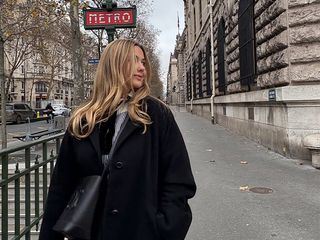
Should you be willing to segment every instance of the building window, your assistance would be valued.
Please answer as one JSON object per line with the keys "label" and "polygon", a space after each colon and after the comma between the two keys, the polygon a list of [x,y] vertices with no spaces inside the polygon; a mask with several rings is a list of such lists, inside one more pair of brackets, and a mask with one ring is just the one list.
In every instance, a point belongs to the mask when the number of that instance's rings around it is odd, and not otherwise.
{"label": "building window", "polygon": [[203,93],[202,84],[203,86],[202,79],[202,52],[201,50],[198,56],[198,94],[199,98],[202,98],[203,97]]}
{"label": "building window", "polygon": [[239,41],[240,63],[240,78],[241,86],[246,86],[249,91],[251,86],[255,85],[256,65],[256,57],[255,38],[254,15],[254,0],[240,0],[239,5],[239,11],[238,15],[239,19]]}
{"label": "building window", "polygon": [[187,72],[187,98],[190,102],[192,96],[191,89],[191,68],[189,68],[189,70]]}
{"label": "building window", "polygon": [[44,72],[44,66],[39,66],[39,74],[43,74]]}
{"label": "building window", "polygon": [[225,66],[225,22],[223,18],[222,18],[219,23],[218,30],[217,48],[218,52],[218,88],[220,93],[226,94],[226,85]]}
{"label": "building window", "polygon": [[11,84],[11,89],[10,90],[11,92],[15,92],[15,83],[13,78]]}
{"label": "building window", "polygon": [[193,85],[193,98],[197,98],[197,93],[196,95],[197,91],[197,84],[196,79],[197,81],[196,74],[196,61],[194,61],[193,64],[192,74],[193,82],[192,87]]}
{"label": "building window", "polygon": [[199,0],[199,17],[200,29],[202,26],[202,0]]}
{"label": "building window", "polygon": [[194,20],[193,18],[194,22],[194,42],[196,39],[196,35],[197,31],[196,26],[196,11],[194,6],[193,11]]}
{"label": "building window", "polygon": [[211,64],[211,43],[209,38],[206,43],[206,95],[209,96],[212,94],[212,89],[211,72],[212,67]]}
{"label": "building window", "polygon": [[45,83],[43,82],[37,82],[35,85],[35,92],[38,93],[46,93],[47,91],[47,87]]}

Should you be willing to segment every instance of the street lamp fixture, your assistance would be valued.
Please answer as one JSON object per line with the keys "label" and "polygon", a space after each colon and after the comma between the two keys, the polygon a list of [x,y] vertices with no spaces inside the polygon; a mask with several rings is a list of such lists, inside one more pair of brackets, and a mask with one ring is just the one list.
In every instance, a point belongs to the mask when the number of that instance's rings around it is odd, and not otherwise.
{"label": "street lamp fixture", "polygon": [[103,2],[102,4],[102,8],[104,8],[108,10],[109,11],[111,11],[115,8],[117,8],[117,3],[112,1],[113,0],[105,0],[104,4]]}

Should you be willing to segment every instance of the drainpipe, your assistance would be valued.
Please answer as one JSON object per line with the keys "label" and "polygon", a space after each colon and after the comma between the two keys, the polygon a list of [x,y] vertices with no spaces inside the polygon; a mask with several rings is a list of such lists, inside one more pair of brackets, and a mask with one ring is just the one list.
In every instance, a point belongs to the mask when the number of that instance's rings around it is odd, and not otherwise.
{"label": "drainpipe", "polygon": [[211,56],[212,74],[212,94],[210,98],[211,108],[211,120],[212,124],[216,124],[216,120],[214,114],[214,106],[215,88],[215,73],[214,50],[214,42],[213,37],[214,39],[213,26],[213,0],[210,0],[210,5],[209,3],[210,11],[210,21],[211,39],[211,52],[212,56]]}

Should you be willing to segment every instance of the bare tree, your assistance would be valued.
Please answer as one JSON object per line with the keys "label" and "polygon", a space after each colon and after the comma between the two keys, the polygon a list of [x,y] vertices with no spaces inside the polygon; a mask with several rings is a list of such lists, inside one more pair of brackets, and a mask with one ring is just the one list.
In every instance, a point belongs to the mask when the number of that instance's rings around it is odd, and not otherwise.
{"label": "bare tree", "polygon": [[3,15],[1,11],[3,4],[1,0],[0,3],[0,79],[1,99],[1,119],[2,123],[1,128],[1,132],[2,148],[6,148],[7,146],[7,140],[6,123],[6,119],[5,100],[5,87],[4,68],[4,40],[2,28],[3,26],[3,21],[2,17]]}
{"label": "bare tree", "polygon": [[[34,40],[35,39],[25,38],[24,39],[23,35],[17,35],[15,38],[10,41],[6,42],[5,52],[5,56],[7,60],[8,64],[7,69],[8,71],[6,77],[6,89],[5,94],[8,95],[10,86],[12,84],[13,76],[14,72],[29,58],[30,58],[32,51],[32,44]],[[24,71],[26,70],[24,67]]]}
{"label": "bare tree", "polygon": [[71,0],[70,3],[69,15],[71,24],[71,29],[72,53],[71,51],[72,57],[72,61],[73,67],[75,92],[74,99],[74,105],[79,105],[84,99],[84,95],[85,95],[84,91],[83,64],[82,52],[81,43],[81,36],[79,20],[79,1],[77,0]]}
{"label": "bare tree", "polygon": [[[117,29],[116,34],[116,38],[128,38],[135,39],[146,47],[150,59],[152,70],[152,74],[151,91],[152,95],[157,97],[161,97],[163,93],[163,85],[160,79],[161,76],[159,55],[157,51],[157,39],[159,31],[145,21],[152,10],[152,1],[142,0],[134,0],[130,1],[124,0],[117,1],[118,6],[125,7],[129,7],[134,5],[138,6],[137,11],[138,11],[137,18],[137,27],[133,29]],[[97,41],[96,41],[99,59],[102,50],[108,43],[105,30],[91,30],[92,34],[96,37]],[[90,2],[92,3],[92,8],[102,8],[103,0],[94,0]]]}
{"label": "bare tree", "polygon": [[[139,23],[143,23],[151,11],[151,6],[150,1],[146,0],[134,0],[130,1],[126,0],[119,0],[115,2],[117,2],[117,6],[126,7],[138,6],[137,21],[137,28],[139,28]],[[103,49],[108,43],[107,33],[105,29],[100,29],[98,30],[91,30],[92,34],[96,37],[97,41],[96,44],[97,44],[96,48],[100,51],[98,53],[99,59]],[[133,28],[129,28],[131,29],[118,29],[115,33],[115,37],[118,38],[125,37],[135,39],[137,34],[137,31]],[[105,1],[103,0],[92,0],[90,5],[84,5],[84,7],[97,8],[102,8]]]}
{"label": "bare tree", "polygon": [[[6,115],[6,79],[5,75],[4,66],[5,42],[15,37],[28,31],[28,20],[30,16],[29,8],[25,8],[25,3],[8,0],[1,0],[0,3],[0,75],[1,97],[1,118],[2,122],[1,131],[2,149],[7,147]],[[19,11],[15,12],[18,7]]]}
{"label": "bare tree", "polygon": [[84,72],[85,92],[85,99],[87,99],[91,94],[91,86],[94,80],[96,69],[96,65],[94,64],[90,64],[87,59],[94,59],[97,57],[99,49],[98,51],[96,48],[96,43],[95,38],[87,34],[83,33],[82,36],[83,59],[84,68]]}

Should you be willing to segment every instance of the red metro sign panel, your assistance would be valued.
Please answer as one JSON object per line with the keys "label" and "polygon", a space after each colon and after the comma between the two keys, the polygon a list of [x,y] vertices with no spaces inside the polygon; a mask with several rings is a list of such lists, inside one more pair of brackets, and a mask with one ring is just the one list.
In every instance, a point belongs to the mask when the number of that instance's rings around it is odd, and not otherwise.
{"label": "red metro sign panel", "polygon": [[117,8],[113,10],[109,11],[102,9],[88,9],[84,10],[84,28],[88,30],[89,29],[93,29],[116,28],[132,28],[136,27],[136,18],[137,12],[135,7],[131,8]]}

